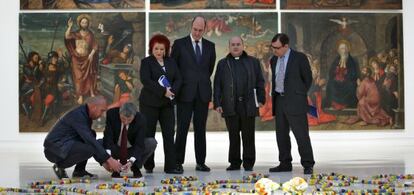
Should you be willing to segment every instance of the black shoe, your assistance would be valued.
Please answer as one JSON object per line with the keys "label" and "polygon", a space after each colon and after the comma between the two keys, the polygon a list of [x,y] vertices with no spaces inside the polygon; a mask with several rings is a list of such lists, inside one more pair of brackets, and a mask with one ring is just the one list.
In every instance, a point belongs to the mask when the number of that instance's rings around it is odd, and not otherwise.
{"label": "black shoe", "polygon": [[170,169],[168,170],[164,170],[165,173],[170,174],[181,174],[184,172],[182,170],[174,169]]}
{"label": "black shoe", "polygon": [[292,170],[292,166],[290,165],[280,165],[269,169],[269,172],[291,172]]}
{"label": "black shoe", "polygon": [[131,178],[141,178],[142,176],[142,174],[140,170],[137,170],[133,171],[133,177]]}
{"label": "black shoe", "polygon": [[226,171],[240,170],[240,164],[239,166],[232,164],[230,164],[230,166],[226,168]]}
{"label": "black shoe", "polygon": [[305,167],[304,170],[304,174],[313,174],[313,167]]}
{"label": "black shoe", "polygon": [[253,171],[253,167],[244,167],[244,170],[247,171]]}
{"label": "black shoe", "polygon": [[183,174],[184,170],[182,164],[177,164],[177,169],[176,167],[177,170],[182,172]]}
{"label": "black shoe", "polygon": [[73,174],[72,172],[72,177],[77,178],[88,177],[93,178],[97,178],[98,176],[94,174],[90,173],[85,170],[81,170],[81,171],[74,170]]}
{"label": "black shoe", "polygon": [[66,169],[60,168],[59,169],[55,163],[53,166],[53,170],[56,175],[59,179],[65,178],[69,178],[65,170]]}
{"label": "black shoe", "polygon": [[113,172],[111,175],[112,178],[121,178],[121,176],[119,172]]}
{"label": "black shoe", "polygon": [[199,171],[208,172],[210,171],[210,168],[204,164],[197,164],[195,168],[195,170]]}
{"label": "black shoe", "polygon": [[149,174],[153,173],[153,169],[145,169],[146,173]]}

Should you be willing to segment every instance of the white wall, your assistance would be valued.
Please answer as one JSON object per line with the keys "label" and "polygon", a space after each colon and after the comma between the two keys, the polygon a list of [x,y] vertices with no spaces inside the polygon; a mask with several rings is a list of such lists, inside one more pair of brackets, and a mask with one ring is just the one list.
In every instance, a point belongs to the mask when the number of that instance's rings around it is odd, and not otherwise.
{"label": "white wall", "polygon": [[[4,1],[0,7],[0,59],[0,98],[0,141],[22,141],[43,139],[44,134],[28,133],[19,133],[18,126],[18,68],[17,64],[18,60],[18,27],[19,5],[19,0],[13,0],[9,1]],[[404,49],[405,53],[404,57],[405,71],[405,116],[406,122],[404,131],[394,131],[396,130],[374,132],[370,131],[352,132],[319,132],[312,132],[313,136],[320,137],[324,137],[325,134],[329,133],[331,138],[386,138],[390,137],[397,138],[414,138],[414,85],[414,77],[410,74],[414,72],[414,10],[414,0],[403,0],[404,12],[403,10]]]}

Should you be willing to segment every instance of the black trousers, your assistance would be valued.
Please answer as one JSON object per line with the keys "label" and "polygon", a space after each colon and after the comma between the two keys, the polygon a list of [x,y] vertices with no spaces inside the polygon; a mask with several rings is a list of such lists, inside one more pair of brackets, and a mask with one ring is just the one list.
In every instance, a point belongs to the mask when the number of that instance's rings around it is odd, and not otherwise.
{"label": "black trousers", "polygon": [[[136,171],[140,169],[141,168],[143,163],[144,163],[148,160],[151,155],[152,157],[157,145],[157,141],[153,138],[147,138],[144,140],[144,144],[145,148],[142,154],[140,154],[141,156],[141,162],[135,161],[132,167],[131,168],[132,171]],[[120,146],[116,145],[111,151],[111,156],[115,159],[120,159]],[[136,154],[135,150],[134,152],[134,148],[133,146],[129,148],[128,149],[128,159],[132,156]]]}
{"label": "black trousers", "polygon": [[[155,107],[146,105],[140,102],[140,112],[146,117],[147,123],[147,129],[146,136],[154,138],[155,137],[157,122],[159,121],[161,128],[163,140],[164,150],[164,157],[165,155],[164,164],[164,170],[170,170],[176,168],[176,160],[174,144],[174,130],[175,122],[174,111],[174,107],[172,106]],[[155,166],[154,157],[153,153],[147,160],[144,165],[145,169],[149,169],[152,170]]]}
{"label": "black trousers", "polygon": [[43,152],[45,153],[45,157],[51,162],[56,164],[59,168],[67,168],[72,166],[76,164],[75,169],[77,171],[85,170],[85,169],[88,159],[92,157],[96,152],[94,148],[90,145],[80,141],[76,141],[73,145],[65,159],[62,159],[54,154],[50,152],[47,149]]}
{"label": "black trousers", "polygon": [[[255,162],[255,117],[244,116],[237,114],[233,116],[225,117],[226,124],[229,134],[229,141],[230,139],[229,148],[228,161],[233,165],[240,166],[243,161],[243,168],[251,168],[254,166]],[[240,145],[240,131],[242,136],[243,152],[243,160],[241,160]]]}
{"label": "black trousers", "polygon": [[191,120],[193,116],[194,142],[196,161],[197,164],[205,164],[206,152],[206,124],[208,113],[208,102],[203,102],[199,97],[191,102],[177,102],[177,135],[175,140],[175,144],[177,155],[177,164],[183,164],[185,159],[186,144],[188,132]]}
{"label": "black trousers", "polygon": [[303,167],[312,167],[315,163],[313,155],[313,152],[309,135],[309,130],[307,117],[307,113],[300,114],[296,115],[287,114],[283,107],[286,103],[286,96],[277,96],[275,104],[276,108],[276,114],[275,118],[276,126],[276,131],[277,143],[279,151],[279,160],[281,164],[291,165],[292,158],[291,153],[291,145],[289,133],[291,128],[296,140],[298,145],[299,153],[301,157],[301,163]]}

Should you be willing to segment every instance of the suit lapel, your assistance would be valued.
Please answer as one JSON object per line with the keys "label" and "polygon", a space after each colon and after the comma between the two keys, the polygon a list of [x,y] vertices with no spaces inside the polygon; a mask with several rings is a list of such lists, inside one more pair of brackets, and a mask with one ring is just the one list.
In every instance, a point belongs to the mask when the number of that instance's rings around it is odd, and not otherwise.
{"label": "suit lapel", "polygon": [[201,59],[202,57],[201,64],[202,62],[206,62],[209,60],[205,59],[209,56],[207,55],[206,55],[208,51],[206,40],[204,38],[202,45],[202,55]]}
{"label": "suit lapel", "polygon": [[[155,67],[154,68],[157,72],[157,74],[165,74],[163,69],[162,68],[162,67],[158,62],[154,56],[152,57],[152,61],[154,65],[155,66],[151,67],[151,68]],[[165,63],[164,61],[164,65],[165,67]]]}
{"label": "suit lapel", "polygon": [[[192,44],[191,38],[192,37],[188,36],[186,42],[186,47],[188,51],[192,56],[194,61],[197,62],[196,57],[196,56],[193,45]],[[203,54],[202,55],[203,57]]]}
{"label": "suit lapel", "polygon": [[116,131],[115,138],[115,140],[119,140],[118,139],[120,136],[122,132],[121,122],[118,112],[119,114],[119,108],[118,111],[116,113],[118,116],[115,117],[116,121],[115,119],[115,124],[112,124],[115,126],[113,127]]}

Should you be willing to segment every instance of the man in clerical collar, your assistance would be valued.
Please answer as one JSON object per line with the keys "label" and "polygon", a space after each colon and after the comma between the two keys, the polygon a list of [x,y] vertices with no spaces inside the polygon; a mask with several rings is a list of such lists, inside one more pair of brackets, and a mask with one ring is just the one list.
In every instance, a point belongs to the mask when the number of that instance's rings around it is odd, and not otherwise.
{"label": "man in clerical collar", "polygon": [[[259,60],[247,54],[244,50],[243,40],[238,35],[229,39],[229,49],[230,53],[224,58],[219,61],[215,75],[214,84],[214,107],[217,112],[221,113],[225,120],[229,134],[230,144],[228,161],[231,165],[225,170],[240,170],[242,163],[245,171],[252,171],[255,161],[255,118],[259,113],[258,108],[265,104],[264,80]],[[243,147],[243,159],[241,159],[240,144],[240,131],[242,135]]]}

